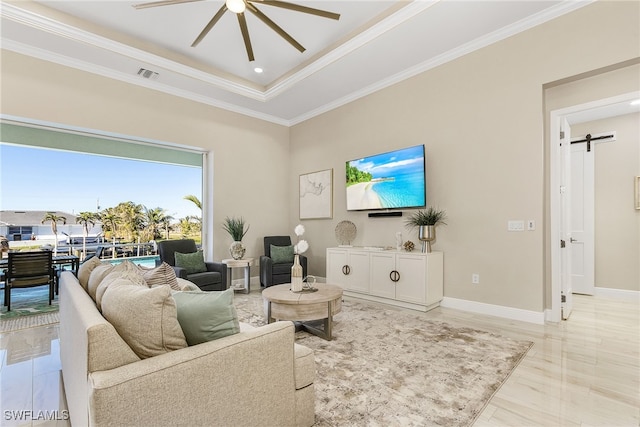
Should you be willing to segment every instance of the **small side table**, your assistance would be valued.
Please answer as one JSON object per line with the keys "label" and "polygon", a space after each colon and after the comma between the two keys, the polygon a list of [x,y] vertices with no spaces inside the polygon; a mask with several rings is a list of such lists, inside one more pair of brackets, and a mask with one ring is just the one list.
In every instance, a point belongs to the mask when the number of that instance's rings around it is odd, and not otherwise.
{"label": "small side table", "polygon": [[[239,260],[231,259],[223,259],[222,261],[227,267],[227,289],[232,286],[235,291],[243,291],[248,294],[250,291],[250,266],[253,264],[254,258],[244,258]],[[232,285],[232,268],[244,268],[244,287],[237,287]]]}

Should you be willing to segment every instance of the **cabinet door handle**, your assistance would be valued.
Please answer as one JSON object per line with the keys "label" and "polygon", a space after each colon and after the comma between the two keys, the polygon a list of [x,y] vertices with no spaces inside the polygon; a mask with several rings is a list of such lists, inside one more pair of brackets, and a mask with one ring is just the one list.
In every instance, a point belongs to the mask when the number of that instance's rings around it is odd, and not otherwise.
{"label": "cabinet door handle", "polygon": [[345,265],[342,267],[342,271],[344,275],[349,275],[350,273],[350,267],[349,265]]}
{"label": "cabinet door handle", "polygon": [[390,281],[397,282],[400,280],[400,273],[397,271],[396,270],[392,270],[389,274]]}

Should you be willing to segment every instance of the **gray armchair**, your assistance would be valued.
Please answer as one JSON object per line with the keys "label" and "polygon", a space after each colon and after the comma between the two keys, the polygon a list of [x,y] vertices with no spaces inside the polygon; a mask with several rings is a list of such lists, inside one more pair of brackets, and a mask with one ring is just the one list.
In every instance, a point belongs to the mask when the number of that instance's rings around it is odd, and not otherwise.
{"label": "gray armchair", "polygon": [[187,274],[186,269],[175,266],[175,253],[192,253],[198,251],[194,239],[183,239],[181,240],[169,240],[158,242],[158,254],[160,258],[156,263],[159,264],[165,262],[174,268],[177,277],[183,278],[192,282],[205,291],[218,291],[225,290],[227,286],[227,268],[223,263],[211,262],[204,262],[207,268],[206,272]]}
{"label": "gray armchair", "polygon": [[[274,263],[271,257],[271,245],[276,246],[288,246],[292,245],[290,236],[264,236],[264,255],[260,257],[260,280],[262,288],[291,282],[291,268],[294,262]],[[307,259],[304,255],[299,255],[300,263],[303,269],[303,278],[307,276]]]}

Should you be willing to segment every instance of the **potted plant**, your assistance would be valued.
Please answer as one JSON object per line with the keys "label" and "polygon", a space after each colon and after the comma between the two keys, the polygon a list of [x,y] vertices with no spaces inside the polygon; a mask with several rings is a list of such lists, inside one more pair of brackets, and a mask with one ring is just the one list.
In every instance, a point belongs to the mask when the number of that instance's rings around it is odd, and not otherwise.
{"label": "potted plant", "polygon": [[440,224],[446,225],[446,211],[431,207],[426,209],[416,211],[407,218],[406,222],[406,226],[411,229],[418,228],[419,239],[422,241],[422,252],[431,252],[431,243],[436,237],[435,227]]}
{"label": "potted plant", "polygon": [[245,230],[245,222],[243,217],[235,218],[237,217],[226,217],[223,223],[223,227],[230,235],[234,239],[230,247],[230,253],[233,259],[242,259],[246,251],[246,249],[242,243],[243,238],[249,230],[249,225],[247,225]]}

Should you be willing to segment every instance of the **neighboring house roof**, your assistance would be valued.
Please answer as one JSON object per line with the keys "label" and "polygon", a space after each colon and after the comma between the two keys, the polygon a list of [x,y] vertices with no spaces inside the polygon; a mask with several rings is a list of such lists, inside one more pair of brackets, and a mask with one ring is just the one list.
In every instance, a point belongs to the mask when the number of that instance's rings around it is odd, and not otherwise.
{"label": "neighboring house roof", "polygon": [[[43,218],[49,213],[53,213],[58,216],[66,217],[66,224],[76,224],[76,216],[67,212],[57,211],[22,211],[4,210],[0,212],[0,225],[5,226],[37,226],[42,225]],[[45,225],[51,223],[47,221]]]}

